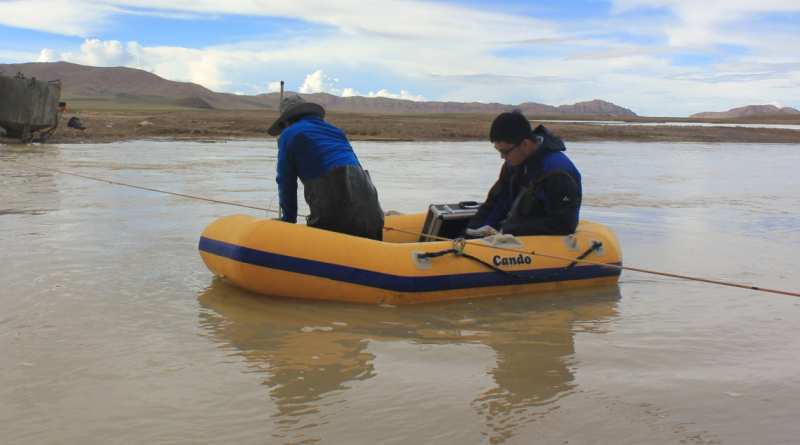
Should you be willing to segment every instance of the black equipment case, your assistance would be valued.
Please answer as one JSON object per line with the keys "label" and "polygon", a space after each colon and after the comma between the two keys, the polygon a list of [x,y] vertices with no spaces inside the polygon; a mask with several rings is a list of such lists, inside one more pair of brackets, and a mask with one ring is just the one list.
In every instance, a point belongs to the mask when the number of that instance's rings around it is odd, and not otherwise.
{"label": "black equipment case", "polygon": [[457,204],[448,204],[430,205],[429,210],[422,231],[420,242],[438,241],[440,240],[429,236],[453,239],[459,237],[469,221],[476,213],[480,203],[472,201],[464,201]]}

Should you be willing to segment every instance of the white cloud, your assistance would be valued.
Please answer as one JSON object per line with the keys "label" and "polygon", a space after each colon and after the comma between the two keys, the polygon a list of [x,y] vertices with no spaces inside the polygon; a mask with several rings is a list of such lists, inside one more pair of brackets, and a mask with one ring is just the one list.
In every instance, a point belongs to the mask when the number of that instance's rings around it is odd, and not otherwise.
{"label": "white cloud", "polygon": [[341,90],[334,87],[337,81],[324,74],[323,70],[318,70],[313,73],[306,76],[304,83],[300,86],[299,91],[300,93],[307,94],[324,92],[336,95],[341,95]]}
{"label": "white cloud", "polygon": [[392,93],[385,89],[381,89],[376,93],[370,92],[366,94],[361,94],[353,88],[338,88],[338,79],[332,78],[323,72],[323,70],[317,70],[313,74],[307,75],[304,82],[299,89],[300,93],[305,94],[318,93],[322,92],[344,97],[354,97],[358,96],[367,97],[380,97],[421,101],[428,100],[420,95],[413,95],[405,90],[401,90],[400,94]]}
{"label": "white cloud", "polygon": [[[743,40],[737,37],[745,33],[751,36],[753,30],[736,28],[733,24],[745,24],[766,14],[795,13],[800,12],[800,3],[796,0],[762,0],[755,2],[747,0],[613,0],[614,12],[621,13],[639,10],[659,10],[671,12],[674,18],[664,26],[671,44],[677,46],[711,46],[717,44],[731,44],[758,45],[757,41]],[[769,33],[770,29],[760,29],[760,33]]]}
{"label": "white cloud", "polygon": [[402,99],[416,101],[426,101],[425,97],[418,95],[416,96],[405,90],[401,90],[400,94],[390,93],[385,89],[383,89],[375,93],[371,92],[366,96],[371,97],[381,97],[397,99]]}
{"label": "white cloud", "polygon": [[[56,34],[86,36],[111,26],[116,18],[127,16],[152,16],[191,19],[228,15],[284,18],[319,24],[339,30],[345,35],[367,38],[416,38],[421,42],[425,39],[483,40],[517,25],[531,24],[532,20],[510,13],[501,13],[464,7],[454,4],[414,0],[386,0],[323,2],[319,0],[295,0],[291,2],[276,2],[244,0],[230,0],[223,2],[215,0],[174,1],[152,0],[73,0],[66,2],[59,0],[11,0],[3,2],[3,13],[0,17],[0,25],[40,30]],[[540,27],[549,28],[546,22],[539,22]],[[483,23],[481,27],[474,27],[475,23]],[[498,33],[486,33],[493,29]]]}
{"label": "white cloud", "polygon": [[[723,102],[762,96],[761,103],[779,99],[791,107],[800,101],[800,71],[794,68],[800,43],[797,21],[787,14],[800,14],[800,0],[611,0],[612,14],[581,18],[563,7],[563,18],[552,14],[561,7],[552,5],[546,22],[529,5],[502,3],[500,8],[471,3],[469,8],[450,2],[410,0],[344,0],[336,3],[308,0],[278,3],[243,0],[158,1],[154,0],[4,0],[0,25],[41,30],[53,34],[88,36],[78,48],[73,42],[50,45],[37,56],[40,61],[66,60],[87,65],[135,67],[171,80],[194,82],[216,91],[234,91],[252,94],[279,90],[279,78],[302,92],[325,92],[341,96],[390,97],[418,100],[488,101],[515,104],[532,101],[557,105],[601,98],[649,115],[653,109],[686,106],[686,114],[699,111],[688,107],[716,100]],[[94,38],[99,29],[114,37],[113,28],[133,14],[139,21],[154,16],[222,22],[232,15],[248,19],[269,18],[279,28],[268,37],[242,36],[238,43],[230,35],[227,45],[196,47],[142,45],[134,41]],[[770,13],[784,17],[777,22],[759,22]],[[0,43],[0,57],[17,49]],[[292,23],[288,29],[280,30],[281,23]]]}
{"label": "white cloud", "polygon": [[105,26],[113,15],[123,12],[119,8],[102,1],[86,1],[38,0],[34,1],[26,0],[2,1],[2,13],[0,13],[0,25],[18,28],[31,29],[54,34],[85,37],[93,31]]}
{"label": "white cloud", "polygon": [[122,66],[140,69],[157,74],[164,79],[196,83],[215,91],[222,91],[230,83],[222,73],[222,67],[226,66],[229,60],[225,54],[214,50],[205,51],[174,47],[144,47],[135,42],[123,43],[115,40],[105,41],[94,39],[87,39],[79,46],[80,52],[68,52],[55,57],[55,52],[49,49],[43,49],[39,58],[47,57],[49,62],[60,60],[84,65],[113,67]]}
{"label": "white cloud", "polygon": [[344,97],[349,97],[360,96],[360,95],[355,89],[351,88],[343,88],[341,96]]}
{"label": "white cloud", "polygon": [[64,61],[80,63],[85,65],[98,66],[127,66],[134,65],[136,60],[135,54],[131,51],[132,47],[125,48],[121,42],[117,41],[102,41],[95,39],[87,40],[80,46],[82,53],[76,55],[71,53],[67,53],[61,56]]}
{"label": "white cloud", "polygon": [[50,62],[56,62],[61,60],[56,52],[52,50],[48,49],[42,49],[39,56],[36,61],[37,62],[45,63]]}

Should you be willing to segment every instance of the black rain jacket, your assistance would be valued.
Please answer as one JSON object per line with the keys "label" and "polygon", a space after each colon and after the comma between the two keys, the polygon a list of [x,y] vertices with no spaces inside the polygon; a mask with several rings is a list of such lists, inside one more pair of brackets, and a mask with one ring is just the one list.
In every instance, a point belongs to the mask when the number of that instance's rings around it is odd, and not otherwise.
{"label": "black rain jacket", "polygon": [[488,225],[505,233],[519,236],[534,235],[566,235],[574,233],[578,225],[582,196],[581,175],[569,158],[563,153],[566,149],[564,142],[552,134],[544,126],[540,125],[533,130],[533,137],[542,137],[542,143],[537,151],[516,167],[505,162],[502,168],[498,179],[491,189],[485,201],[479,208],[476,214],[467,224],[467,228],[475,229]]}

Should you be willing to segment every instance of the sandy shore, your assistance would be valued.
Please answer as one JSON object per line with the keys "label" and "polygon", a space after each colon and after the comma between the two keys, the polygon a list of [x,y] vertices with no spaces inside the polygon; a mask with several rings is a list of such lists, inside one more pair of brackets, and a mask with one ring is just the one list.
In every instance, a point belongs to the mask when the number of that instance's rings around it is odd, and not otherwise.
{"label": "sandy shore", "polygon": [[[58,127],[48,139],[47,143],[104,143],[135,140],[158,139],[192,139],[205,140],[256,138],[269,138],[265,131],[278,114],[268,111],[182,110],[178,111],[88,111],[64,114]],[[468,141],[488,139],[488,132],[494,115],[453,114],[439,115],[372,114],[329,113],[326,120],[343,129],[350,140]],[[546,127],[566,141],[712,142],[767,143],[800,143],[800,130],[738,127],[709,127],[665,125],[637,126],[614,125],[606,126],[569,122],[547,122]],[[87,128],[82,131],[67,127],[67,121],[75,115]],[[9,138],[0,138],[0,143],[13,144],[19,141]],[[639,117],[638,121],[657,123],[657,119]],[[780,123],[800,124],[800,117],[797,122],[784,120]],[[594,117],[601,120],[607,117]]]}

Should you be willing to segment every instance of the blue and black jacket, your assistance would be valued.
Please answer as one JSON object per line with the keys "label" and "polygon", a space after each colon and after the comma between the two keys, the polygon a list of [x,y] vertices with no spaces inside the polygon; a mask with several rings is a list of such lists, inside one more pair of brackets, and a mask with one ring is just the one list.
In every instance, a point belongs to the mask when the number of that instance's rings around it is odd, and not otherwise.
{"label": "blue and black jacket", "polygon": [[283,221],[297,223],[297,179],[301,180],[304,186],[304,197],[310,211],[307,220],[307,226],[378,240],[382,239],[384,216],[378,198],[378,194],[367,171],[363,170],[344,132],[315,115],[306,115],[284,130],[279,140],[277,180]]}
{"label": "blue and black jacket", "polygon": [[541,147],[518,166],[504,163],[498,179],[491,189],[485,201],[468,224],[466,228],[476,229],[488,225],[505,233],[519,236],[532,235],[565,235],[574,233],[578,225],[582,196],[581,175],[569,158],[563,153],[566,149],[564,142],[552,134],[543,126],[539,125],[533,131],[533,138],[542,137]]}
{"label": "blue and black jacket", "polygon": [[305,181],[317,178],[330,171],[336,166],[361,166],[344,132],[315,115],[307,115],[283,131],[278,142],[277,182],[283,221],[297,223],[297,180]]}

